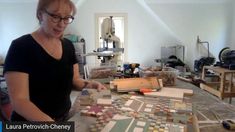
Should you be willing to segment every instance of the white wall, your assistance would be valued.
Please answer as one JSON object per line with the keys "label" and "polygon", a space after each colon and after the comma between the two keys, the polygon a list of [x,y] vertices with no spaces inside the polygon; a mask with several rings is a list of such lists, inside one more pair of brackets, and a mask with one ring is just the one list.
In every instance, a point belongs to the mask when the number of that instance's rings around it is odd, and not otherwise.
{"label": "white wall", "polygon": [[[78,13],[76,17],[75,22],[71,24],[66,32],[69,33],[75,33],[84,37],[87,43],[87,51],[95,50],[95,13],[128,13],[128,29],[127,44],[125,47],[126,61],[133,62],[137,62],[144,65],[155,65],[154,59],[160,57],[160,47],[165,45],[182,44],[186,46],[186,63],[193,67],[193,61],[203,54],[196,45],[196,38],[198,34],[201,40],[210,42],[211,52],[216,58],[218,56],[218,52],[225,46],[229,46],[235,49],[235,4],[227,3],[228,0],[223,2],[217,3],[210,2],[205,3],[201,2],[196,4],[197,0],[192,3],[166,3],[148,4],[154,13],[142,4],[139,4],[144,0],[78,0]],[[36,9],[36,2],[22,3],[0,3],[0,55],[5,55],[12,40],[20,36],[31,32],[37,29],[38,25],[38,22],[35,15]],[[88,57],[88,61],[91,63],[95,61],[94,57]]]}
{"label": "white wall", "polygon": [[235,1],[233,1],[233,9],[232,14],[233,12],[232,17],[233,15],[232,27],[231,25],[232,29],[231,27],[232,31],[231,36],[231,41],[230,45],[231,49],[235,50]]}
{"label": "white wall", "polygon": [[38,22],[35,16],[36,12],[36,4],[34,3],[0,3],[0,49],[0,56],[5,56],[11,43],[11,41],[25,34],[30,33],[37,29],[38,25]]}
{"label": "white wall", "polygon": [[[126,61],[131,62],[135,62],[146,65],[157,65],[153,60],[160,57],[160,47],[164,45],[169,45],[179,43],[175,36],[171,34],[171,33],[160,21],[156,19],[148,12],[135,0],[92,0],[85,0],[82,5],[78,7],[78,14],[72,28],[67,30],[71,33],[75,33],[79,34],[85,38],[87,47],[87,52],[91,52],[91,51],[95,50],[95,13],[127,13],[128,17],[128,31],[127,42],[125,46],[124,45],[125,51]],[[95,58],[88,57],[88,62],[93,63],[95,62]]]}
{"label": "white wall", "polygon": [[172,31],[178,35],[180,39],[186,47],[187,50],[186,55],[186,63],[192,67],[195,59],[197,59],[203,56],[207,56],[207,47],[205,43],[206,50],[200,50],[202,47],[196,44],[198,34],[202,41],[208,41],[210,44],[210,51],[213,56],[217,58],[220,50],[227,46],[231,43],[231,38],[232,29],[231,31],[232,24],[232,20],[233,16],[232,11],[233,8],[231,2],[225,1],[216,2],[214,1],[210,2],[206,1],[194,2],[176,2],[172,2],[164,3],[165,2],[159,3],[155,2],[155,3],[152,2],[148,4],[159,17],[169,26]]}

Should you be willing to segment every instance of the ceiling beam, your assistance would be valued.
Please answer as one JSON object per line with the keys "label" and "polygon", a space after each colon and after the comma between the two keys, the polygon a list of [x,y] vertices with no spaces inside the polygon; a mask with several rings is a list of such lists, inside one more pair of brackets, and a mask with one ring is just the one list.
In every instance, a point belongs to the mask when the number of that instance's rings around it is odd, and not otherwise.
{"label": "ceiling beam", "polygon": [[176,3],[181,4],[185,4],[183,3],[188,4],[197,4],[202,3],[200,4],[205,4],[209,3],[211,4],[215,3],[213,4],[228,3],[233,2],[233,0],[146,0],[144,1],[148,4],[178,4]]}

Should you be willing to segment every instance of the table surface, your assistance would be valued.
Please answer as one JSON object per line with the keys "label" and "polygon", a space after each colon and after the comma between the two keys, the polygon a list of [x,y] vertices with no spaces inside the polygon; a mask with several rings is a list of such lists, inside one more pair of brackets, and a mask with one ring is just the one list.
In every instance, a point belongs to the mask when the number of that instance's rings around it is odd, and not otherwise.
{"label": "table surface", "polygon": [[235,70],[230,70],[226,68],[219,67],[213,66],[204,66],[204,69],[213,70],[217,72],[223,73],[227,72],[225,73],[234,73],[235,71]]}
{"label": "table surface", "polygon": [[[176,85],[175,87],[179,88],[192,89],[194,93],[193,96],[188,96],[184,98],[188,98],[192,101],[194,114],[195,114],[199,121],[218,122],[218,120],[215,115],[219,118],[220,122],[221,120],[230,119],[235,119],[235,106],[232,105],[224,101],[223,101],[207,92],[194,85],[190,83],[178,80],[176,81]],[[88,132],[90,128],[88,128],[90,124],[95,123],[96,119],[97,118],[85,116],[80,116],[79,110],[80,110],[78,102],[78,97],[75,101],[74,105],[72,106],[71,113],[74,113],[73,114],[69,121],[74,121],[75,123],[75,130],[78,131]],[[223,126],[219,123],[211,123],[207,124],[199,124],[199,128],[201,132],[227,132],[225,131],[232,132],[223,128]]]}

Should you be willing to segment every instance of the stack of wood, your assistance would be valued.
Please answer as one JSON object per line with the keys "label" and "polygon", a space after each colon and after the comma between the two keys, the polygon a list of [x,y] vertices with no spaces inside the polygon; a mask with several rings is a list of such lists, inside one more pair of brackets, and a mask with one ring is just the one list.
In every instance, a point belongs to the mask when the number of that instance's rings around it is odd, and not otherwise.
{"label": "stack of wood", "polygon": [[89,79],[97,79],[104,78],[113,77],[115,75],[116,71],[110,68],[93,68],[90,72]]}
{"label": "stack of wood", "polygon": [[115,89],[119,92],[125,92],[136,91],[140,91],[141,88],[148,88],[155,89],[155,90],[160,88],[158,81],[156,77],[148,77],[144,78],[130,78],[120,79],[116,79],[110,82],[110,87]]}

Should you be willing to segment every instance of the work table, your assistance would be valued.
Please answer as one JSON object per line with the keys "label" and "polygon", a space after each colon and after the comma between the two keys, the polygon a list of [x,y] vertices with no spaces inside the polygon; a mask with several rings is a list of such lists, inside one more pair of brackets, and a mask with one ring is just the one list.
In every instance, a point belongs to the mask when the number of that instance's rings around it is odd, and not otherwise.
{"label": "work table", "polygon": [[[231,119],[235,119],[235,106],[230,104],[228,100],[221,100],[217,97],[207,92],[192,84],[181,81],[177,81],[177,86],[179,86],[183,88],[188,88],[193,90],[194,91],[194,95],[191,98],[193,105],[194,109],[194,113],[198,119],[199,122],[205,121],[206,122],[207,120],[209,124],[199,124],[200,131],[203,132],[225,132],[229,130],[224,129],[221,123],[209,123],[210,122],[217,122],[216,115],[218,116],[220,120]],[[206,118],[204,117],[202,116],[206,116]]]}
{"label": "work table", "polygon": [[[225,132],[228,130],[224,129],[220,122],[219,124],[217,119],[216,116],[220,119],[218,120],[231,119],[235,119],[235,108],[233,105],[226,103],[228,102],[223,101],[207,92],[192,84],[183,81],[177,80],[176,83],[176,87],[179,88],[192,89],[194,93],[193,96],[189,96],[185,97],[186,99],[191,100],[191,101],[193,105],[193,112],[197,119],[199,119],[195,122],[200,124],[198,124],[198,129],[202,132],[215,132],[213,131]],[[73,114],[69,121],[75,121],[75,130],[78,131],[85,131],[83,132],[89,131],[89,125],[96,122],[96,118],[87,116],[81,116],[79,111],[80,111],[79,101],[78,100],[78,96],[74,104],[71,109]],[[187,131],[195,131],[192,128]]]}

